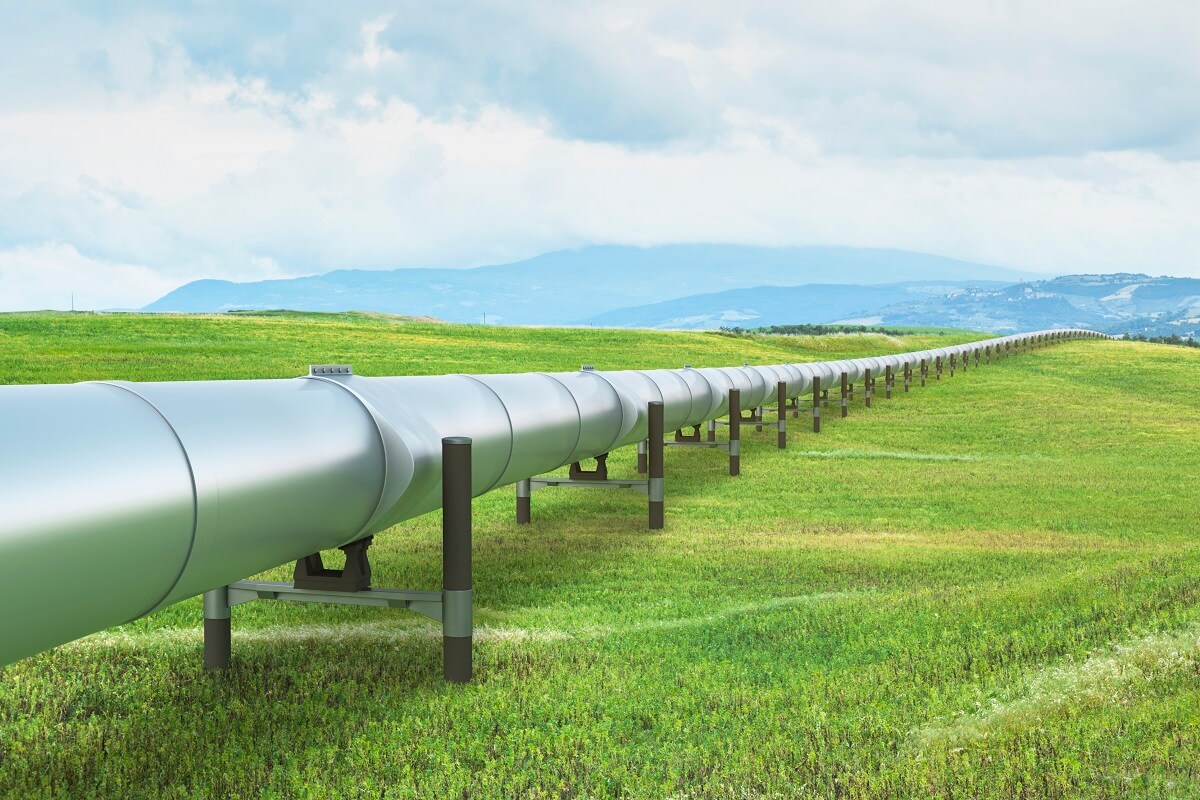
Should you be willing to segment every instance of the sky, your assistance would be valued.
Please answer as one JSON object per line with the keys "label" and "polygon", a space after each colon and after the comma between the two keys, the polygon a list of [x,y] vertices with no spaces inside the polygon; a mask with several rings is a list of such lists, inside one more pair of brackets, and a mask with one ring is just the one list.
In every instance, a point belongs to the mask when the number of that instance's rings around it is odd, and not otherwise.
{"label": "sky", "polygon": [[1132,271],[1200,277],[1200,4],[1196,0],[1084,1],[924,0],[816,2],[386,2],[158,3],[127,0],[87,3],[0,1],[0,310],[67,307],[73,290],[78,308],[137,307],[192,279],[276,279],[343,268],[468,267],[592,244],[728,243],[894,247],[1053,273]]}

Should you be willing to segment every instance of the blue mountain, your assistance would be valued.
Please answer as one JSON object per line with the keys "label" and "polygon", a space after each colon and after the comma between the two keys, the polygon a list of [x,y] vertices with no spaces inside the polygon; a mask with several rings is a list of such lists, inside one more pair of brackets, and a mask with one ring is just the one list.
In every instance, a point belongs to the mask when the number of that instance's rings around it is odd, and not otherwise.
{"label": "blue mountain", "polygon": [[176,289],[142,310],[161,312],[215,312],[238,309],[285,309],[319,311],[369,311],[432,317],[454,322],[488,321],[509,324],[574,324],[611,310],[707,292],[766,285],[781,286],[832,282],[871,284],[922,281],[1014,281],[1031,276],[1015,270],[907,251],[837,247],[797,247],[777,248],[731,245],[671,245],[654,247],[600,246],[550,253],[516,263],[465,269],[340,270],[309,277],[241,283],[212,280],[195,281]]}

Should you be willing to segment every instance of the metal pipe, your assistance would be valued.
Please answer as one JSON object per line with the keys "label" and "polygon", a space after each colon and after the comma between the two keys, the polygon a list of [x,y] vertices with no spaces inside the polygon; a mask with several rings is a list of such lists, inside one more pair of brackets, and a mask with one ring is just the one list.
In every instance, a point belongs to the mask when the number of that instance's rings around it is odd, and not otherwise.
{"label": "metal pipe", "polygon": [[[849,381],[903,362],[868,358],[778,366],[665,370],[366,378],[343,368],[317,370],[302,379],[155,383],[96,382],[77,385],[0,386],[0,564],[8,565],[0,584],[0,604],[11,610],[0,622],[0,664],[120,623],[316,552],[341,547],[444,505],[443,441],[446,436],[471,438],[470,495],[517,482],[517,519],[528,521],[528,477],[651,439],[649,403],[660,402],[666,429],[730,418],[730,473],[740,471],[740,408],[760,408],[783,383],[787,401],[812,393],[813,431],[820,431],[821,407],[843,372]],[[920,364],[923,384],[930,360],[970,348],[970,344],[902,356]],[[205,623],[220,642],[220,599],[210,594]],[[1029,335],[994,339],[995,349],[1029,342]],[[1066,331],[1060,339],[1095,338],[1089,331]],[[52,597],[44,592],[48,575],[56,582]]]}

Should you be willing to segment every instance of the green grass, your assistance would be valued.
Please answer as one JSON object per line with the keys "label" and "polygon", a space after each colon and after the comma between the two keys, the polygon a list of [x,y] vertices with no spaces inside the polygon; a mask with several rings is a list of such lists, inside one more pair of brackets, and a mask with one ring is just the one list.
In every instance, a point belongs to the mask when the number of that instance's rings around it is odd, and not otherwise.
{"label": "green grass", "polygon": [[[533,525],[514,525],[511,487],[475,500],[476,682],[459,688],[441,682],[439,629],[405,612],[256,603],[235,609],[235,665],[225,675],[202,672],[198,599],[7,667],[0,678],[0,794],[13,797],[673,797],[1200,797],[1200,552],[1194,539],[1200,498],[1200,352],[1138,343],[1081,340],[1023,355],[863,407],[858,398],[847,421],[827,415],[820,436],[793,421],[787,452],[774,449],[774,434],[743,429],[743,475],[732,480],[717,452],[667,450],[667,529],[648,533],[643,499],[631,493],[549,490],[535,494]],[[679,366],[810,359],[912,349],[970,338],[969,334],[797,338],[446,326],[358,315],[281,315],[214,317],[0,315],[0,378],[7,382],[270,377],[300,374],[309,363],[350,362],[363,374]],[[441,571],[436,513],[378,536],[372,553],[377,585],[436,589]],[[610,458],[614,474],[633,473],[631,451]]]}

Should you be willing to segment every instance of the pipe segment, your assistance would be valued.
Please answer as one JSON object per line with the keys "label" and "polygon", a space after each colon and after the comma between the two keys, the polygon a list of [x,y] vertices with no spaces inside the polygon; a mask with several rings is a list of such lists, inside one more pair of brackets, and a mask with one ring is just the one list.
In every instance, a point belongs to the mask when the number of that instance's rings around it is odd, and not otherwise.
{"label": "pipe segment", "polygon": [[[1,665],[320,551],[340,547],[442,506],[442,439],[471,437],[471,496],[648,439],[648,403],[661,403],[666,431],[707,423],[730,414],[731,389],[742,409],[806,398],[817,389],[877,376],[961,355],[980,346],[974,343],[897,355],[812,363],[671,370],[382,377],[331,374],[284,380],[131,383],[114,382],[0,387],[0,505],[0,604],[7,610],[0,623]],[[1071,329],[989,339],[988,350],[1098,336],[1095,332]],[[819,429],[819,404],[813,404],[814,429]]]}

